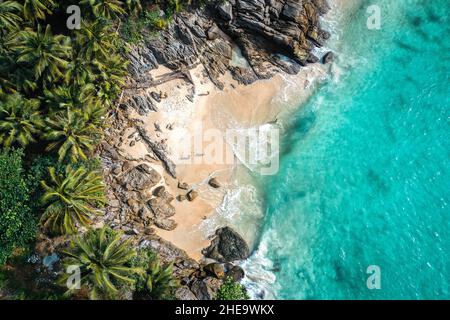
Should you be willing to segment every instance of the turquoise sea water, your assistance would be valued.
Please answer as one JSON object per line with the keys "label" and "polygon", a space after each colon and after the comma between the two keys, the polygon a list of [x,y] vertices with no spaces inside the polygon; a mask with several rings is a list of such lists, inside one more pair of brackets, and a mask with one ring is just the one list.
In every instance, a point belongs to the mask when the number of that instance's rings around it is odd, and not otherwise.
{"label": "turquoise sea water", "polygon": [[[448,0],[363,0],[343,30],[336,66],[341,71],[339,79],[330,78],[292,118],[283,137],[280,170],[276,176],[262,178],[266,215],[254,254],[271,262],[264,269],[276,277],[270,288],[278,299],[421,299],[450,298],[450,28]],[[382,30],[367,30],[367,7],[372,4],[381,6]],[[378,265],[381,271],[381,290],[369,290],[366,285],[367,269],[371,265]],[[264,286],[255,279],[248,285],[256,296],[264,297]]]}

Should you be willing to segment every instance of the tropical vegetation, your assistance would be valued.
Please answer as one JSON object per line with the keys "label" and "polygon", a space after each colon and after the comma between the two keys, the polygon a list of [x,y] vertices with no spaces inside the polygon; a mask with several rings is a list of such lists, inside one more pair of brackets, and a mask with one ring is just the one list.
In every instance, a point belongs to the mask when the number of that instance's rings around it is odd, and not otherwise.
{"label": "tropical vegetation", "polygon": [[155,253],[147,248],[143,248],[138,251],[138,255],[133,260],[132,264],[137,267],[142,269],[145,273],[140,274],[136,277],[136,281],[134,293],[134,299],[140,299],[165,300],[174,298],[174,290],[179,287],[179,283],[173,276],[172,264],[162,265],[159,259]]}
{"label": "tropical vegetation", "polygon": [[6,262],[15,249],[23,245],[35,236],[36,228],[35,218],[32,213],[28,204],[29,191],[26,181],[23,176],[24,172],[22,158],[24,153],[20,150],[4,149],[0,154],[0,265]]}
{"label": "tropical vegetation", "polygon": [[217,293],[216,298],[218,300],[247,300],[250,298],[249,297],[244,286],[243,285],[239,283],[234,281],[231,277],[227,277],[226,279],[219,289]]}
{"label": "tropical vegetation", "polygon": [[70,295],[75,293],[79,290],[86,289],[90,299],[110,299],[119,298],[124,289],[128,288],[135,283],[135,275],[141,274],[145,271],[138,267],[133,267],[131,264],[132,259],[137,255],[129,240],[123,240],[121,234],[109,228],[104,227],[100,229],[92,229],[82,236],[73,240],[69,249],[64,252],[65,256],[63,263],[66,270],[76,270],[80,277],[72,282],[70,278],[73,273],[67,272],[63,273],[60,281],[63,286],[70,287],[66,294]]}
{"label": "tropical vegetation", "polygon": [[93,171],[88,171],[83,167],[74,170],[70,165],[66,167],[64,174],[57,174],[54,167],[50,167],[48,171],[50,183],[42,181],[44,192],[41,200],[46,207],[41,219],[44,227],[56,234],[65,234],[75,233],[78,225],[87,226],[95,215],[99,214],[97,207],[105,203],[104,190],[101,173]]}
{"label": "tropical vegetation", "polygon": [[[100,214],[105,203],[105,190],[95,151],[103,135],[109,112],[118,100],[127,75],[127,62],[124,57],[130,42],[141,41],[145,35],[151,35],[169,25],[174,14],[190,3],[190,0],[82,0],[78,2],[82,13],[80,29],[71,30],[66,25],[67,15],[66,8],[74,2],[66,0],[9,0],[0,2],[0,288],[5,284],[2,268],[20,259],[15,271],[27,278],[27,269],[19,270],[26,259],[22,255],[30,250],[38,232],[50,237],[63,235],[73,239],[65,253],[64,266],[77,265],[80,269],[82,291],[90,298],[120,298],[124,292],[134,292],[133,297],[151,299],[170,299],[178,285],[172,275],[172,265],[161,265],[155,253],[143,249],[136,252],[131,244],[123,235],[108,228],[92,229],[92,222]],[[24,289],[22,298],[33,296]],[[61,281],[67,281],[69,274],[63,273]],[[67,296],[81,293],[70,289]],[[53,298],[51,291],[43,298]],[[29,288],[22,283],[19,288]]]}

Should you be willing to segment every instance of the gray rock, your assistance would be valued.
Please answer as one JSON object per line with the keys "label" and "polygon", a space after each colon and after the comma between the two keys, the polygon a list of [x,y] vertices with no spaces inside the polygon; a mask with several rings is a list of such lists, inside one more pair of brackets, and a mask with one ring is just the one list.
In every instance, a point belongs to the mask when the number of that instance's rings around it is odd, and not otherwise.
{"label": "gray rock", "polygon": [[204,272],[205,271],[210,275],[215,277],[219,279],[221,279],[225,277],[225,269],[222,263],[211,263],[203,267]]}
{"label": "gray rock", "polygon": [[104,141],[100,143],[102,156],[106,156],[112,159],[113,160],[119,160],[119,155],[116,150],[115,148],[114,148],[105,141]]}
{"label": "gray rock", "polygon": [[174,215],[175,213],[175,209],[167,200],[163,198],[157,197],[158,198],[153,198],[148,201],[148,205],[153,214],[156,219],[161,219],[168,218]]}
{"label": "gray rock", "polygon": [[233,266],[226,272],[226,276],[229,277],[231,277],[235,282],[239,281],[244,277],[245,273],[243,269],[241,267],[237,266]]}
{"label": "gray rock", "polygon": [[322,61],[323,64],[327,64],[330,63],[334,61],[334,53],[330,51],[331,52],[328,52],[323,56]]}
{"label": "gray rock", "polygon": [[223,3],[218,5],[217,9],[218,9],[220,15],[225,21],[229,21],[233,19],[233,15],[232,8],[233,10],[231,3],[227,1],[226,1]]}
{"label": "gray rock", "polygon": [[177,226],[177,224],[174,220],[170,219],[169,219],[158,218],[154,220],[154,224],[159,228],[165,230],[170,231],[174,230]]}
{"label": "gray rock", "polygon": [[218,178],[211,178],[208,182],[209,185],[214,188],[220,188],[221,186],[221,185],[217,179]]}
{"label": "gray rock", "polygon": [[194,190],[192,190],[187,193],[187,198],[189,201],[193,201],[194,200],[198,197],[198,192]]}
{"label": "gray rock", "polygon": [[250,253],[249,248],[247,244],[243,238],[235,231],[229,227],[224,227],[216,230],[215,237],[211,242],[210,246],[204,249],[202,252],[205,256],[216,260],[222,262],[231,262],[237,260],[242,260],[247,258]]}
{"label": "gray rock", "polygon": [[163,186],[160,186],[156,187],[153,191],[153,195],[158,197],[162,197],[163,196],[165,191],[165,187]]}
{"label": "gray rock", "polygon": [[213,26],[209,28],[207,32],[207,36],[208,40],[213,40],[217,39],[220,35],[220,29],[216,26],[218,25],[213,25]]}
{"label": "gray rock", "polygon": [[216,294],[222,283],[220,280],[212,277],[208,277],[206,278],[201,280],[199,279],[195,280],[191,287],[191,291],[194,293],[198,300],[212,300],[215,298]]}
{"label": "gray rock", "polygon": [[187,183],[183,182],[178,182],[178,188],[185,190],[188,190],[189,189],[189,185]]}
{"label": "gray rock", "polygon": [[153,90],[150,94],[150,95],[155,101],[159,103],[160,101],[161,103],[161,95],[158,93],[154,91]]}
{"label": "gray rock", "polygon": [[182,286],[176,290],[175,295],[176,299],[181,300],[198,300],[194,293],[187,287],[186,286]]}
{"label": "gray rock", "polygon": [[140,126],[136,126],[139,133],[146,145],[149,150],[158,157],[158,158],[162,163],[167,172],[174,178],[176,178],[176,167],[172,160],[168,157],[165,150],[162,145],[153,141],[148,134],[144,127]]}
{"label": "gray rock", "polygon": [[137,190],[137,191],[146,189],[154,187],[161,179],[161,175],[157,171],[150,167],[146,164],[140,164],[129,171],[121,175],[118,179],[119,183],[123,186],[128,190]]}

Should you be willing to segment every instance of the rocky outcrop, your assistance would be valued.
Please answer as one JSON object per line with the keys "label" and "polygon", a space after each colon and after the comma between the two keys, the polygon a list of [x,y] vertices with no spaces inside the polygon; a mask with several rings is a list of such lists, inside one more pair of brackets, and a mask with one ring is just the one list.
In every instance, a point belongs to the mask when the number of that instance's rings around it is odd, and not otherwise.
{"label": "rocky outcrop", "polygon": [[334,53],[332,52],[328,52],[323,56],[322,61],[323,64],[331,63],[334,59]]}
{"label": "rocky outcrop", "polygon": [[139,115],[143,116],[147,115],[150,111],[157,111],[157,108],[151,98],[151,94],[142,93],[142,94],[131,97],[122,103],[120,107],[124,109],[131,108],[135,110]]}
{"label": "rocky outcrop", "polygon": [[146,145],[150,152],[151,152],[157,156],[167,171],[172,177],[176,178],[176,167],[172,160],[168,156],[164,148],[161,144],[154,141],[150,137],[144,127],[140,126],[136,126],[139,133]]}
{"label": "rocky outcrop", "polygon": [[175,297],[179,300],[198,300],[195,294],[186,286],[181,286],[183,287],[178,288],[175,293]]}
{"label": "rocky outcrop", "polygon": [[229,227],[224,227],[216,230],[215,237],[211,242],[210,246],[204,249],[202,253],[207,257],[214,259],[221,262],[231,262],[237,260],[242,260],[247,258],[250,253],[249,248],[245,240],[235,231]]}
{"label": "rocky outcrop", "polygon": [[225,268],[223,264],[217,263],[211,263],[203,267],[203,270],[212,276],[216,277],[216,278],[220,279],[225,277]]}
{"label": "rocky outcrop", "polygon": [[[152,38],[131,50],[129,70],[134,82],[140,82],[148,80],[145,75],[149,69],[156,68],[158,64],[162,64],[174,70],[184,70],[195,66],[199,63],[203,64],[209,77],[219,88],[224,87],[219,78],[228,69],[236,80],[247,84],[260,79],[270,78],[277,72],[282,71],[293,74],[298,72],[301,66],[319,60],[311,52],[313,48],[322,46],[331,35],[320,27],[319,18],[329,10],[326,0],[226,0],[209,2],[206,8],[192,8],[176,15],[173,23],[156,38]],[[232,53],[237,47],[249,64],[245,66],[236,65],[232,60]],[[149,108],[144,104],[143,112]]]}

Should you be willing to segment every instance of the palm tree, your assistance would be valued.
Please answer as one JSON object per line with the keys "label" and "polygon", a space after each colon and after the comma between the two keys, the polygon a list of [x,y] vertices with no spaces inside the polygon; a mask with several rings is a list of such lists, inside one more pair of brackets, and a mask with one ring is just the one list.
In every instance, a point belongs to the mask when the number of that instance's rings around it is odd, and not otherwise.
{"label": "palm tree", "polygon": [[52,9],[55,5],[55,4],[54,0],[24,0],[23,7],[23,14],[25,19],[28,20],[32,20],[39,19],[44,20],[47,14],[50,15],[52,14]]}
{"label": "palm tree", "polygon": [[[89,299],[108,298],[114,298],[118,296],[121,288],[129,285],[133,285],[135,281],[134,275],[143,273],[143,269],[130,266],[131,260],[136,256],[136,252],[133,248],[129,240],[122,240],[121,234],[105,227],[100,229],[90,230],[82,237],[78,237],[71,243],[71,249],[65,252],[66,256],[62,262],[66,267],[75,265],[79,267],[81,277],[80,282],[80,287],[89,289]],[[62,276],[60,280],[62,284],[66,284],[69,276],[67,273]],[[69,288],[67,294],[73,293],[73,289]]]}
{"label": "palm tree", "polygon": [[122,6],[124,4],[118,0],[83,0],[79,2],[82,4],[87,4],[90,6],[93,13],[96,17],[103,17],[109,19],[114,19],[121,15],[125,14],[125,11]]}
{"label": "palm tree", "polygon": [[127,68],[126,70],[127,62],[119,55],[113,55],[103,61],[94,61],[93,63],[96,68],[95,72],[97,76],[96,83],[97,95],[102,103],[107,106],[111,106],[113,102],[117,97],[120,93],[125,82],[125,77],[127,73]]}
{"label": "palm tree", "polygon": [[134,299],[170,299],[175,288],[179,287],[179,283],[173,276],[173,268],[171,264],[163,267],[160,263],[158,256],[154,252],[147,248],[143,248],[138,251],[138,255],[133,261],[132,265],[144,269],[145,273],[137,277],[137,281],[135,287]]}
{"label": "palm tree", "polygon": [[18,3],[14,1],[5,1],[0,3],[0,33],[3,29],[10,30],[19,28],[19,22],[23,19],[16,12],[21,12],[22,6]]}
{"label": "palm tree", "polygon": [[64,174],[57,174],[54,166],[48,169],[50,181],[48,185],[46,181],[40,181],[44,191],[41,201],[47,206],[41,219],[43,226],[54,234],[60,234],[75,233],[77,225],[86,226],[90,223],[93,216],[100,213],[98,206],[104,205],[105,201],[104,191],[104,187],[101,174],[95,171],[88,171],[82,166],[75,170],[71,165],[66,167]]}
{"label": "palm tree", "polygon": [[52,83],[63,76],[63,70],[67,68],[68,63],[67,59],[71,56],[71,52],[70,39],[62,35],[58,35],[54,36],[51,31],[50,25],[47,25],[44,32],[39,24],[36,32],[28,27],[26,30],[19,32],[18,37],[11,45],[17,54],[17,63],[22,64],[26,67],[32,68],[36,81],[42,76],[44,81]]}
{"label": "palm tree", "polygon": [[172,290],[178,286],[178,281],[175,280],[172,275],[173,271],[172,264],[165,267],[162,267],[157,257],[149,267],[146,274],[146,290],[149,296],[153,299],[165,299],[171,296]]}
{"label": "palm tree", "polygon": [[95,76],[92,72],[91,64],[83,58],[79,57],[74,57],[68,65],[64,79],[64,83],[68,85],[74,85],[81,86],[87,83],[92,82]]}
{"label": "palm tree", "polygon": [[84,119],[88,124],[93,126],[97,128],[104,128],[106,124],[105,120],[107,115],[107,110],[104,104],[102,104],[100,100],[96,99],[92,99],[88,103],[84,105],[83,110],[83,115]]}
{"label": "palm tree", "polygon": [[50,90],[48,89],[44,89],[45,101],[51,109],[56,110],[65,110],[68,108],[72,110],[79,110],[83,109],[83,105],[90,104],[94,97],[94,85],[91,83],[79,86],[77,85],[63,86],[58,86]]}
{"label": "palm tree", "polygon": [[105,119],[107,111],[99,99],[95,94],[94,89],[95,89],[94,84],[90,83],[82,86],[73,85],[69,86],[59,86],[51,90],[45,89],[44,92],[46,98],[45,100],[51,110],[55,112],[69,109],[72,110],[77,110],[76,113],[83,118],[87,126],[98,128],[102,128],[105,124]]}
{"label": "palm tree", "polygon": [[25,147],[30,143],[36,141],[35,136],[40,133],[40,130],[44,124],[39,108],[40,103],[38,99],[25,99],[18,93],[11,95],[7,95],[5,99],[0,99],[0,143],[7,147],[17,143],[24,147]]}
{"label": "palm tree", "polygon": [[88,61],[95,59],[107,59],[117,44],[117,38],[111,30],[111,25],[108,21],[101,19],[91,22],[82,23],[81,29],[77,31],[75,42],[78,54],[79,57]]}
{"label": "palm tree", "polygon": [[124,1],[129,12],[134,13],[136,13],[142,10],[142,6],[141,5],[140,0],[122,0],[123,3]]}
{"label": "palm tree", "polygon": [[25,68],[22,66],[16,64],[15,59],[12,54],[0,54],[0,93],[12,93],[21,92],[28,93],[32,92],[37,88],[37,84],[33,79],[33,75],[30,69]]}
{"label": "palm tree", "polygon": [[86,120],[81,110],[74,111],[68,108],[67,110],[58,112],[51,117],[46,119],[46,133],[42,136],[46,139],[52,142],[47,146],[47,151],[57,149],[59,162],[68,158],[71,162],[76,162],[79,160],[86,160],[88,155],[94,148],[96,143],[101,136],[101,129],[89,124]]}

